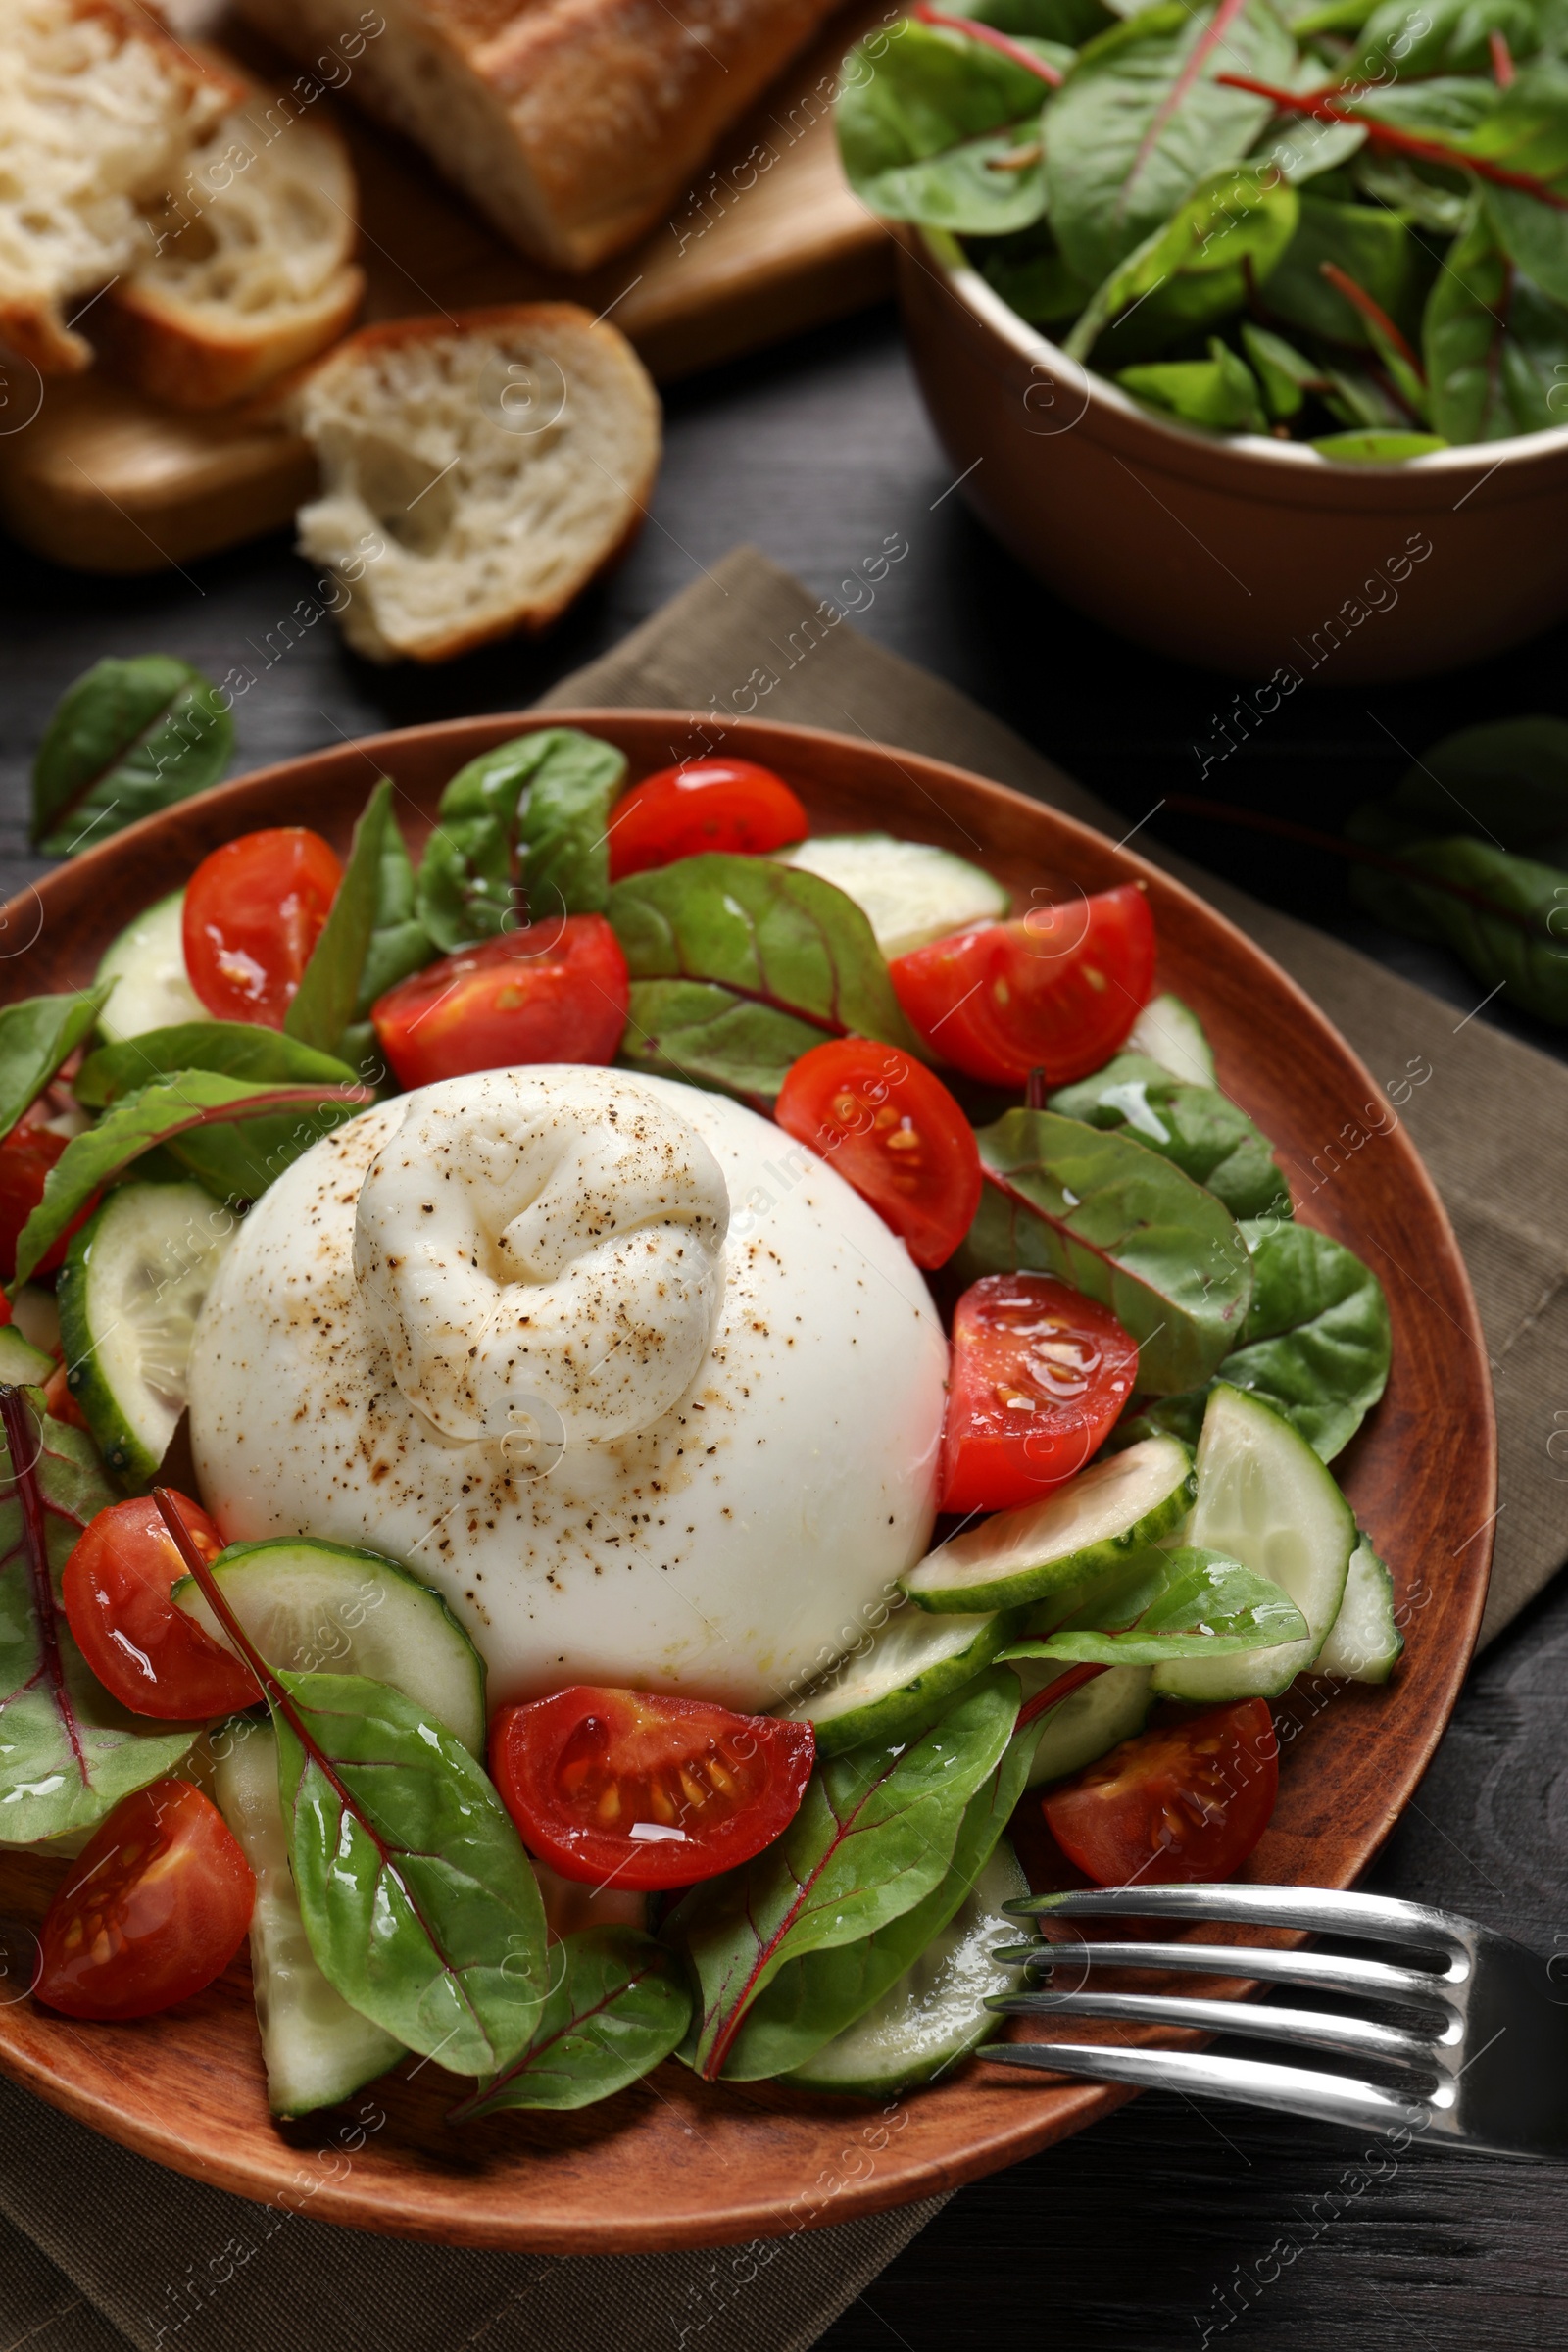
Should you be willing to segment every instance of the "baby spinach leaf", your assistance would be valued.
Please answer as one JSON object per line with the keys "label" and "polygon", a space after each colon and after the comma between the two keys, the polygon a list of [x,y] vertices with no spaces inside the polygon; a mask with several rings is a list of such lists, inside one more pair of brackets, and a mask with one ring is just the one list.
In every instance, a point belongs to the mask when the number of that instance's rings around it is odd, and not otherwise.
{"label": "baby spinach leaf", "polygon": [[1194,1545],[1167,1551],[1152,1547],[1130,1557],[1098,1582],[1084,1602],[1049,1634],[1015,1642],[1001,1654],[1004,1659],[1050,1658],[1085,1663],[1145,1665],[1175,1657],[1229,1654],[1306,1638],[1306,1620],[1280,1587],[1224,1554]]}
{"label": "baby spinach leaf", "polygon": [[[1295,191],[1280,175],[1257,164],[1236,164],[1207,174],[1181,203],[1174,214],[1114,270],[1090,302],[1063,347],[1072,358],[1086,359],[1102,336],[1102,365],[1122,358],[1133,362],[1223,318],[1247,301],[1251,286],[1266,279],[1295,235],[1300,203]],[[1248,377],[1250,410],[1256,407],[1256,394]],[[1246,377],[1245,364],[1229,355]],[[1216,365],[1221,353],[1210,346]]]}
{"label": "baby spinach leaf", "polygon": [[716,982],[738,998],[815,1023],[833,1035],[858,1034],[918,1054],[867,918],[858,906],[833,885],[805,870],[743,855],[705,854],[627,878],[612,887],[608,908],[634,981],[679,978]]}
{"label": "baby spinach leaf", "polygon": [[1521,73],[1465,141],[1466,153],[1541,182],[1542,196],[1489,179],[1484,184],[1484,205],[1504,251],[1520,270],[1556,303],[1568,304],[1568,60],[1544,56]]}
{"label": "baby spinach leaf", "polygon": [[1403,77],[1493,73],[1491,34],[1499,32],[1516,64],[1532,55],[1541,37],[1531,0],[1381,0],[1364,22],[1357,44],[1338,68],[1343,82],[1362,81],[1389,71],[1391,60]]}
{"label": "baby spinach leaf", "polygon": [[1391,429],[1349,431],[1314,439],[1311,444],[1325,459],[1344,464],[1393,465],[1437,452],[1450,446],[1443,436],[1407,430]]}
{"label": "baby spinach leaf", "polygon": [[1020,246],[1004,243],[977,253],[984,278],[1010,308],[1032,324],[1053,325],[1075,318],[1093,291],[1071,271],[1063,256],[1054,249],[1023,251]]}
{"label": "baby spinach leaf", "polygon": [[1268,425],[1258,385],[1246,362],[1217,338],[1211,338],[1207,362],[1155,363],[1119,369],[1117,381],[1139,398],[1189,422],[1209,428],[1264,433]]}
{"label": "baby spinach leaf", "polygon": [[882,39],[875,60],[862,48],[848,60],[838,112],[840,153],[851,187],[867,207],[885,218],[918,220],[963,233],[999,234],[1028,226],[1045,213],[1045,192],[1040,138],[1041,108],[1047,92],[1037,74],[977,41],[908,21],[893,43]]}
{"label": "baby spinach leaf", "polygon": [[39,746],[32,772],[32,837],[48,856],[67,856],[220,781],[233,752],[233,725],[228,710],[200,671],[169,656],[149,655],[127,660],[104,659],[66,690]]}
{"label": "baby spinach leaf", "polygon": [[1013,1736],[997,1766],[971,1798],[962,1817],[950,1864],[935,1887],[914,1906],[857,1941],[801,1954],[784,1964],[747,2010],[722,2071],[726,2080],[754,2080],[778,2076],[806,2062],[883,1995],[956,1915],[990,1856],[1025,1788],[1040,1735],[1037,1721]]}
{"label": "baby spinach leaf", "polygon": [[373,790],[357,826],[343,880],[284,1019],[284,1034],[328,1054],[339,1053],[352,1019],[367,1012],[375,996],[431,959],[434,946],[413,913],[414,872],[391,808],[393,784],[383,777]]}
{"label": "baby spinach leaf", "polygon": [[[1396,930],[1452,947],[1475,976],[1492,990],[1505,984],[1511,1002],[1548,1021],[1568,1022],[1568,956],[1563,954],[1568,928],[1568,875],[1563,868],[1506,853],[1488,842],[1456,834],[1445,839],[1406,841],[1397,853],[1397,871],[1357,865],[1351,877],[1352,895],[1362,907]],[[1373,827],[1365,808],[1354,815],[1347,829],[1351,839],[1364,840]]]}
{"label": "baby spinach leaf", "polygon": [[150,1085],[116,1102],[95,1125],[74,1139],[49,1173],[42,1196],[18,1238],[17,1281],[24,1281],[91,1197],[154,1146],[168,1146],[204,1182],[203,1168],[189,1152],[195,1130],[285,1112],[294,1114],[294,1125],[285,1139],[286,1155],[273,1164],[260,1157],[245,1163],[251,1175],[265,1179],[238,1197],[253,1198],[325,1130],[351,1116],[372,1099],[368,1087],[331,1081],[255,1085],[203,1070],[187,1070],[169,1080]]}
{"label": "baby spinach leaf", "polygon": [[956,0],[947,13],[984,23],[1010,35],[1075,47],[1108,27],[1115,14],[1097,0]]}
{"label": "baby spinach leaf", "polygon": [[1487,215],[1481,213],[1453,245],[1427,300],[1423,332],[1434,426],[1451,442],[1478,442],[1545,429],[1564,420],[1548,404],[1568,381],[1568,309],[1546,297],[1506,259]]}
{"label": "baby spinach leaf", "polygon": [[41,1392],[0,1386],[0,1839],[24,1844],[94,1827],[124,1796],[174,1769],[189,1749],[198,1727],[157,1724],[122,1708],[95,1680],[76,1647],[58,1598],[58,1582],[67,1558],[90,1519],[120,1498],[105,1475],[89,1438],[44,1414]]}
{"label": "baby spinach leaf", "polygon": [[540,728],[484,754],[458,772],[446,788],[416,880],[416,914],[428,936],[445,953],[500,934],[521,922],[524,900],[530,920],[603,910],[609,888],[608,840],[612,808],[625,777],[626,760],[614,747],[572,728]]}
{"label": "baby spinach leaf", "polygon": [[1326,380],[1318,365],[1276,334],[1250,321],[1242,321],[1240,332],[1243,344],[1256,375],[1269,416],[1278,420],[1287,420],[1300,413],[1308,393],[1326,390]]}
{"label": "baby spinach leaf", "polygon": [[633,981],[627,1022],[619,1058],[624,1066],[730,1093],[759,1110],[769,1110],[793,1062],[803,1054],[825,1041],[827,1032],[775,1008],[742,997],[713,982],[680,980]]}
{"label": "baby spinach leaf", "polygon": [[963,1688],[921,1733],[895,1745],[868,1744],[819,1763],[791,1825],[751,1863],[690,1890],[664,1924],[663,1936],[686,1950],[699,1982],[699,2001],[681,2056],[709,2080],[720,2077],[751,2005],[786,1964],[804,1954],[857,1941],[913,1908],[945,1877],[969,1801],[1001,1761],[1011,1737],[1018,1708],[1018,1678],[1004,1670],[989,1672]]}
{"label": "baby spinach leaf", "polygon": [[1337,122],[1306,118],[1298,118],[1276,122],[1264,136],[1255,159],[1262,167],[1276,169],[1294,186],[1335,171],[1364,148],[1367,136],[1365,126],[1351,122]]}
{"label": "baby spinach leaf", "polygon": [[1275,80],[1294,67],[1295,45],[1277,19],[1259,0],[1210,0],[1207,6],[1153,5],[1089,43],[1050,110],[1045,174],[1049,215],[1060,248],[1079,276],[1097,285],[1166,221],[1196,184],[1220,166],[1244,159],[1270,117],[1269,100],[1218,84],[1219,72]]}
{"label": "baby spinach leaf", "polygon": [[546,1959],[553,1984],[527,2048],[499,2077],[455,2110],[450,2120],[459,2123],[511,2108],[575,2109],[608,2098],[638,2081],[671,2053],[688,2029],[693,2000],[674,1954],[651,1936],[627,1926],[601,1926],[579,1931],[551,1946]]}
{"label": "baby spinach leaf", "polygon": [[107,983],[89,990],[24,1000],[0,1008],[0,1138],[7,1136],[75,1049],[85,1041],[110,991]]}
{"label": "baby spinach leaf", "polygon": [[96,1049],[83,1062],[72,1089],[86,1108],[101,1109],[148,1083],[198,1068],[256,1083],[354,1084],[354,1072],[345,1063],[289,1036],[255,1023],[210,1021],[177,1024]]}
{"label": "baby spinach leaf", "polygon": [[1433,835],[1467,834],[1547,864],[1568,867],[1568,720],[1544,712],[1465,728],[1429,747],[1385,799],[1362,805],[1349,821],[1350,836],[1375,848],[1398,851]]}
{"label": "baby spinach leaf", "polygon": [[1290,1215],[1289,1195],[1267,1140],[1245,1113],[1216,1089],[1183,1082],[1144,1055],[1124,1053],[1091,1077],[1055,1092],[1048,1100],[1048,1108],[1104,1131],[1124,1128],[1218,1197],[1237,1219],[1262,1216],[1268,1210]]}
{"label": "baby spinach leaf", "polygon": [[1262,305],[1269,316],[1345,345],[1370,342],[1364,316],[1323,274],[1323,264],[1332,264],[1362,288],[1390,318],[1402,324],[1410,318],[1420,257],[1403,220],[1394,214],[1371,206],[1343,204],[1303,193],[1295,233],[1269,278]]}
{"label": "baby spinach leaf", "polygon": [[1014,1110],[977,1136],[986,1182],[979,1210],[956,1262],[963,1281],[988,1273],[1031,1269],[1054,1274],[1109,1308],[1140,1345],[1139,1387],[1160,1396],[1196,1387],[1211,1377],[1242,1332],[1251,1295],[1252,1275],[1245,1241],[1221,1201],[1173,1164],[1123,1131],[1105,1133],[1052,1111]]}

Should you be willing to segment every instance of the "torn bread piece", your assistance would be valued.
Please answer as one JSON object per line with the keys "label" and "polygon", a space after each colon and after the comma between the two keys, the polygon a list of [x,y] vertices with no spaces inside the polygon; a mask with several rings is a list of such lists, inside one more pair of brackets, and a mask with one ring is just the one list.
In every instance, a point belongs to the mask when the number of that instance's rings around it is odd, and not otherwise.
{"label": "torn bread piece", "polygon": [[358,236],[357,187],[347,149],[338,131],[320,115],[292,112],[286,99],[257,90],[189,156],[180,186],[147,222],[152,257],[115,286],[105,304],[102,337],[122,371],[149,395],[187,409],[210,409],[246,397],[316,356],[346,332],[363,299],[365,275],[351,260]]}
{"label": "torn bread piece", "polygon": [[641,522],[661,456],[661,416],[657,393],[638,357],[618,331],[573,305],[546,303],[395,321],[362,330],[329,354],[292,391],[288,406],[321,465],[322,495],[299,514],[299,550],[349,589],[338,615],[350,644],[371,660],[440,662],[515,631],[541,632],[631,542]]}
{"label": "torn bread piece", "polygon": [[71,318],[89,298],[133,268],[145,249],[139,205],[155,201],[182,175],[185,154],[245,91],[209,57],[187,51],[135,0],[5,0],[0,9],[0,342],[45,374],[82,371],[93,352]]}

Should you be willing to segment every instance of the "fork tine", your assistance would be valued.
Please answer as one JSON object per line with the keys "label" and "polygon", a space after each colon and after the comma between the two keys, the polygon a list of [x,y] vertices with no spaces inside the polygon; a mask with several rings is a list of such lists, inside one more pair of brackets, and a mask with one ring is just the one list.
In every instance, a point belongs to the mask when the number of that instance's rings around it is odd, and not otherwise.
{"label": "fork tine", "polygon": [[1379,1962],[1311,1951],[1279,1951],[1272,1948],[1177,1942],[1041,1942],[1031,1946],[1004,1946],[1009,1960],[1028,1952],[1024,1963],[1037,1973],[1042,1966],[1077,1971],[1099,1966],[1122,1966],[1154,1971],[1178,1971],[1286,1984],[1399,2003],[1410,2002],[1451,2014],[1446,1979],[1432,1972],[1405,1969]]}
{"label": "fork tine", "polygon": [[1461,2034],[1456,2020],[1440,2040],[1352,2016],[1335,2016],[1263,2004],[1196,1997],[1092,1991],[991,1996],[985,2006],[1007,2015],[1073,2015],[1159,2025],[1192,2027],[1206,2033],[1251,2035],[1305,2048],[1327,2049],[1355,2057],[1421,2067],[1434,2076],[1456,2048]]}
{"label": "fork tine", "polygon": [[1473,1947],[1474,1932],[1469,1923],[1456,1915],[1386,1897],[1282,1886],[1222,1885],[1157,1885],[1080,1889],[1020,1899],[1004,1906],[1011,1916],[1065,1916],[1118,1912],[1185,1919],[1240,1922],[1413,1945],[1437,1945],[1468,1951]]}
{"label": "fork tine", "polygon": [[1428,2101],[1404,2097],[1351,2078],[1254,2060],[1168,2050],[1094,2047],[1077,2044],[1020,2043],[986,2047],[976,2054],[989,2063],[1219,2098],[1335,2124],[1360,2125],[1387,2132],[1423,2129],[1435,2124],[1434,2110]]}

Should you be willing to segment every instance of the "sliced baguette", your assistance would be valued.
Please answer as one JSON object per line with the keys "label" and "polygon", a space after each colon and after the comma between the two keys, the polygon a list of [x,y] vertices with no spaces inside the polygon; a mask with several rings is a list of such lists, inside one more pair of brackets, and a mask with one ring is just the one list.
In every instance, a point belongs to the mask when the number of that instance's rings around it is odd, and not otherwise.
{"label": "sliced baguette", "polygon": [[112,290],[104,306],[103,335],[121,369],[145,393],[186,409],[210,409],[249,395],[318,354],[347,331],[364,294],[364,274],[351,261],[358,231],[356,182],[343,138],[319,113],[301,115],[283,97],[257,91],[189,155],[180,187],[147,222],[152,257]]}
{"label": "sliced baguette", "polygon": [[441,662],[514,631],[542,631],[629,544],[640,524],[660,460],[659,398],[635,352],[615,329],[569,304],[539,304],[391,322],[360,331],[318,364],[293,390],[288,405],[320,463],[323,494],[298,515],[301,553],[331,570],[349,595],[337,611],[350,644],[371,660]]}
{"label": "sliced baguette", "polygon": [[243,93],[243,84],[181,47],[135,0],[4,0],[0,8],[0,342],[45,374],[78,372],[91,363],[91,346],[71,322],[80,297],[91,295],[135,266],[145,232],[138,209],[179,179],[187,151]]}

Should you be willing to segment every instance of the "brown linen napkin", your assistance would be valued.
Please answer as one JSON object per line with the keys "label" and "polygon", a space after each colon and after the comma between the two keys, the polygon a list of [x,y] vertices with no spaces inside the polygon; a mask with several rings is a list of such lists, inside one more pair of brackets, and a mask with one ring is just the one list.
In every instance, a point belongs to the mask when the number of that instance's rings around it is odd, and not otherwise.
{"label": "brown linen napkin", "polygon": [[[318,2344],[335,2352],[802,2352],[937,2212],[943,2199],[760,2248],[597,2260],[556,2260],[403,2244],[298,2219],[271,2235],[260,2208],[163,2172],[0,2082],[0,2352],[261,2352]],[[1386,1088],[1417,1141],[1456,1222],[1493,1350],[1502,1441],[1502,1506],[1487,1633],[1496,1633],[1551,1576],[1565,1554],[1557,1480],[1568,1481],[1568,1220],[1553,1187],[1568,1159],[1568,1070],[1491,1029],[1455,1022],[1451,1009],[1331,940],[1156,851],[1281,962],[1337,1022]],[[741,550],[603,659],[556,687],[554,705],[656,705],[782,718],[885,740],[1003,781],[1115,834],[1120,819],[964,697],[857,637],[836,612],[751,550]],[[1528,1132],[1511,1114],[1529,1102]]]}

